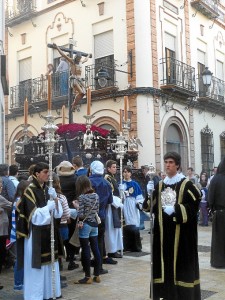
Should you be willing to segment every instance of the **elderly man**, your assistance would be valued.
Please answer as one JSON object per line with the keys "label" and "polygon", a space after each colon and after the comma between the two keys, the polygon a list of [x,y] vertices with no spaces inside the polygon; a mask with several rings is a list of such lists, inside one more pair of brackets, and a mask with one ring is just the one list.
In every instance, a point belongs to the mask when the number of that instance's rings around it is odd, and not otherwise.
{"label": "elderly man", "polygon": [[[186,300],[201,300],[200,286],[197,239],[197,214],[201,197],[201,193],[195,185],[183,175],[178,173],[181,161],[180,155],[175,152],[167,152],[164,157],[164,161],[167,177],[156,186],[153,194],[153,212],[155,216],[154,225],[153,248],[153,299],[158,300],[162,298],[169,300],[181,299]],[[150,205],[149,201],[145,201],[143,205],[144,209],[150,209]],[[151,191],[155,188],[152,183]]]}

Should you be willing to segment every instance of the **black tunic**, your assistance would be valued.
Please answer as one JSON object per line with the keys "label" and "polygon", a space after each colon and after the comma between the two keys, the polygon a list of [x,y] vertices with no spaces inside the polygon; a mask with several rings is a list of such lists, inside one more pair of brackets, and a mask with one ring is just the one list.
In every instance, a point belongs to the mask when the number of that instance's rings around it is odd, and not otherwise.
{"label": "black tunic", "polygon": [[[41,268],[41,265],[51,263],[51,225],[36,226],[34,225],[31,226],[31,222],[32,216],[36,209],[37,208],[41,208],[47,205],[47,202],[49,198],[47,185],[41,186],[38,182],[35,176],[33,176],[33,180],[25,191],[24,195],[19,201],[17,207],[17,222],[16,226],[17,230],[17,251],[19,268],[23,267],[23,258],[24,248],[24,238],[29,238],[30,234],[30,230],[32,230],[32,249],[34,249],[32,256],[32,268]],[[58,259],[58,254],[62,256],[63,252],[59,230],[60,219],[54,219],[54,227],[55,249],[55,259]]]}
{"label": "black tunic", "polygon": [[[201,300],[200,288],[199,269],[197,243],[197,214],[199,205],[201,198],[201,193],[195,185],[186,179],[182,179],[181,181],[173,185],[165,185],[161,180],[157,186],[153,196],[153,212],[155,216],[154,225],[153,250],[153,289],[154,299],[163,298],[170,300]],[[176,193],[175,213],[169,216],[163,211],[161,201],[161,191],[167,187],[171,187]]]}
{"label": "black tunic", "polygon": [[208,194],[208,199],[209,205],[213,212],[212,230],[211,253],[211,265],[214,267],[225,267],[225,188],[224,190],[225,184],[225,174],[216,174],[212,179],[210,183]]}

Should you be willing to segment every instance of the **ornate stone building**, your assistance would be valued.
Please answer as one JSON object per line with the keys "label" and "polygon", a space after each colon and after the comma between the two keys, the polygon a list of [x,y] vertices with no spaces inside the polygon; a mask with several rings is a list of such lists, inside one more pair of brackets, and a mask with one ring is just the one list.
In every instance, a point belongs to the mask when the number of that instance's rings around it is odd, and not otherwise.
{"label": "ornate stone building", "polygon": [[[68,50],[80,51],[85,55],[92,52],[92,58],[83,64],[84,85],[92,88],[92,100],[91,111],[95,116],[93,123],[104,128],[113,128],[119,132],[120,120],[120,109],[124,109],[124,96],[128,96],[131,115],[131,123],[130,136],[138,136],[143,144],[139,149],[138,165],[154,163],[159,171],[163,168],[163,153],[169,150],[181,152],[183,169],[185,173],[188,166],[192,166],[198,174],[203,169],[208,171],[218,164],[225,152],[224,121],[225,114],[224,91],[224,67],[225,44],[224,25],[225,1],[201,0],[192,1],[146,0],[114,0],[102,2],[95,0],[64,0],[46,1],[7,0],[6,19],[8,47],[8,57],[10,94],[7,101],[8,109],[6,116],[6,143],[8,147],[6,152],[9,163],[13,160],[14,145],[13,141],[21,138],[23,134],[21,125],[24,121],[23,104],[26,97],[29,103],[28,112],[29,136],[40,134],[44,121],[41,117],[47,113],[47,83],[45,75],[47,66],[50,62],[57,69],[60,55],[57,50],[46,45],[55,43]],[[87,108],[85,96],[72,114],[68,114],[68,104],[71,104],[71,90],[61,86],[61,73],[55,73],[52,88],[53,97],[52,102],[54,113],[60,118],[57,122],[61,123],[62,105],[66,105],[66,112],[72,122],[83,123]],[[202,74],[206,66],[213,74],[210,86],[204,85]]]}

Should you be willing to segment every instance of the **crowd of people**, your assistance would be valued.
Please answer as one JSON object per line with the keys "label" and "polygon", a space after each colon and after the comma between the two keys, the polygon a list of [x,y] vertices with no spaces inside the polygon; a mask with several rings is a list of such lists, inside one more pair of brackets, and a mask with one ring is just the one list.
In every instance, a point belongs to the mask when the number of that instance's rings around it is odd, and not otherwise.
{"label": "crowd of people", "polygon": [[[197,177],[192,168],[188,168],[186,177],[181,171],[180,154],[173,152],[169,152],[164,157],[165,171],[151,176],[148,165],[142,166],[143,178],[143,185],[132,179],[132,168],[125,165],[122,172],[123,182],[118,181],[117,174],[117,162],[112,160],[107,161],[105,166],[98,160],[92,162],[88,169],[84,167],[82,159],[78,156],[74,157],[72,163],[63,160],[53,171],[52,181],[49,182],[49,167],[47,163],[41,162],[31,166],[29,170],[29,175],[18,175],[18,167],[14,165],[0,164],[0,273],[10,256],[14,269],[14,290],[23,290],[25,300],[36,300],[51,299],[53,295],[53,281],[55,297],[60,297],[64,278],[60,274],[64,265],[63,260],[68,261],[68,270],[82,268],[85,276],[73,283],[78,284],[101,283],[101,275],[108,273],[106,264],[116,265],[123,256],[124,251],[142,251],[140,231],[143,227],[143,220],[149,220],[149,211],[154,217],[153,263],[153,290],[154,300],[162,298],[169,300],[174,299],[200,300],[200,287],[197,242],[197,223],[201,226],[208,226],[208,219],[209,209],[215,212],[213,218],[213,228],[211,265],[215,267],[225,267],[225,254],[218,245],[218,234],[222,237],[225,230],[221,229],[220,234],[216,230],[217,223],[223,221],[224,205],[222,188],[217,188],[222,185],[225,174],[225,160],[221,162],[218,168],[214,168],[211,178],[204,171]],[[54,247],[52,243],[52,224],[54,224]],[[54,264],[52,260],[52,248],[54,252]],[[91,267],[95,268],[91,277]],[[81,266],[77,258],[80,257]],[[54,267],[54,275],[51,274]]]}

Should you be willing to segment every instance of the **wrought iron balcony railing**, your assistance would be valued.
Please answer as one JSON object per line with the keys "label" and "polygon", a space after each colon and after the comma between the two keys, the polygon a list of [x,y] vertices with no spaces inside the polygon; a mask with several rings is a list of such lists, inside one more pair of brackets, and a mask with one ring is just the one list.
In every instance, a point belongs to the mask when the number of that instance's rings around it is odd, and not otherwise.
{"label": "wrought iron balcony railing", "polygon": [[225,95],[225,81],[222,80],[213,76],[212,75],[211,85],[207,89],[203,84],[202,78],[201,76],[198,80],[199,82],[199,97],[202,98],[209,98],[215,101],[215,102],[224,103],[225,103],[224,99]]}
{"label": "wrought iron balcony railing", "polygon": [[179,88],[180,92],[186,94],[191,93],[189,94],[195,93],[196,89],[195,74],[195,68],[175,59],[170,57],[166,57],[168,58],[162,58],[161,61],[163,74],[163,78],[161,81],[161,88],[166,89],[174,89]]}
{"label": "wrought iron balcony railing", "polygon": [[196,10],[201,12],[202,14],[211,19],[217,18],[219,16],[218,3],[220,1],[216,0],[195,0],[191,1],[191,4]]}
{"label": "wrought iron balcony railing", "polygon": [[[14,109],[23,107],[24,101],[27,98],[30,103],[33,103],[42,101],[47,100],[48,84],[46,76],[42,75],[42,76],[34,79],[30,79],[22,82],[18,85],[10,88],[10,109]],[[59,72],[61,73],[56,73],[52,75],[52,96],[53,100],[62,97],[67,98],[69,93],[68,76],[68,72]]]}
{"label": "wrought iron balcony railing", "polygon": [[36,5],[36,0],[16,0],[10,1],[8,0],[6,3],[6,25],[7,27],[11,27],[16,25],[27,20],[31,19],[37,14]]}

